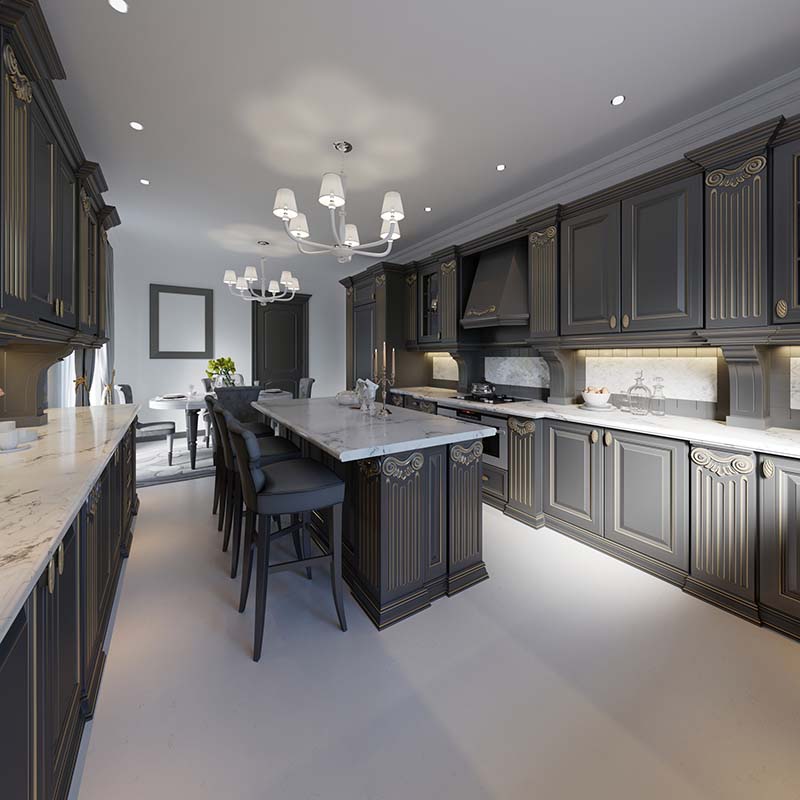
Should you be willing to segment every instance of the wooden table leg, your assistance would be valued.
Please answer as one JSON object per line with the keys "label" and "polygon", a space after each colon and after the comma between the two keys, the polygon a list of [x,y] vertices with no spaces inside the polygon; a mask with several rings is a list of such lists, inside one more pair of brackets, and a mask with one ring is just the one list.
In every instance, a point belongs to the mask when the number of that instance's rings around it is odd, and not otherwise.
{"label": "wooden table leg", "polygon": [[187,440],[187,445],[190,455],[190,466],[193,471],[196,467],[196,460],[197,440],[199,409],[187,409],[185,413],[186,420]]}

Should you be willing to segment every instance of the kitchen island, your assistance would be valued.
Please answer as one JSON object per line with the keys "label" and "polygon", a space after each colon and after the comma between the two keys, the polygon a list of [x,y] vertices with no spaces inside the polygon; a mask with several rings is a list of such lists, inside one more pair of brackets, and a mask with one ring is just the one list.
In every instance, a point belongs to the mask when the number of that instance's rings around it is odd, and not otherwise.
{"label": "kitchen island", "polygon": [[[305,453],[336,471],[347,482],[343,513],[344,577],[357,601],[379,629],[427,608],[436,597],[452,595],[489,577],[482,556],[482,439],[497,434],[494,429],[396,407],[388,418],[370,417],[353,408],[339,405],[333,397],[308,400],[271,400],[254,402],[253,407],[278,424]],[[313,534],[326,542],[330,521],[327,510],[312,515]]]}

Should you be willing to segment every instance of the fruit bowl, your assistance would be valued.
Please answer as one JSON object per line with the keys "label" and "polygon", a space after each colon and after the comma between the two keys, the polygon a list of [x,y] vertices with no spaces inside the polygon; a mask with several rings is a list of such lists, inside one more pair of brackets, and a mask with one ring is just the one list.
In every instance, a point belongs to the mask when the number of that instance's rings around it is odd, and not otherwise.
{"label": "fruit bowl", "polygon": [[608,405],[611,396],[609,391],[604,387],[601,389],[595,389],[592,387],[586,387],[588,388],[582,391],[582,396],[585,404],[594,407],[600,407]]}

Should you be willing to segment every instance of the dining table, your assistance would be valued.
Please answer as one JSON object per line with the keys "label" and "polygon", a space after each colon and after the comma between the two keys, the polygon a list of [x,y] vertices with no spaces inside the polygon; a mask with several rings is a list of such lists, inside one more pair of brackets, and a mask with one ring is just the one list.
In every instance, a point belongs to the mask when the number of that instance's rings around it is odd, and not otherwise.
{"label": "dining table", "polygon": [[[152,410],[181,411],[185,412],[187,447],[190,457],[190,466],[193,471],[196,467],[197,440],[199,413],[207,408],[205,400],[206,396],[217,397],[213,392],[207,392],[190,394],[167,394],[150,398],[148,405]],[[289,392],[281,390],[267,390],[260,392],[259,399],[290,399],[294,396]]]}

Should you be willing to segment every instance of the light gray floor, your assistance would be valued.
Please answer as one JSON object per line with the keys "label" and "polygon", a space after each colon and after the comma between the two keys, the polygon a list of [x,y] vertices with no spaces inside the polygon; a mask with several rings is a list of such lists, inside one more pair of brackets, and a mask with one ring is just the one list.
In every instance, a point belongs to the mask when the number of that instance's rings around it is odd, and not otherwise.
{"label": "light gray floor", "polygon": [[124,579],[96,716],[86,734],[73,796],[83,800],[265,798],[280,800],[539,799],[797,799],[800,764],[800,644],[724,613],[660,581],[553,532],[531,530],[485,507],[485,553],[491,579],[379,634],[348,595],[348,633],[338,631],[326,573],[319,570],[312,584],[296,573],[281,573],[271,580],[264,657],[258,665],[251,661],[253,602],[243,617],[235,609],[239,584],[225,575],[229,562],[209,514],[211,481],[203,479],[140,490],[141,510]]}

